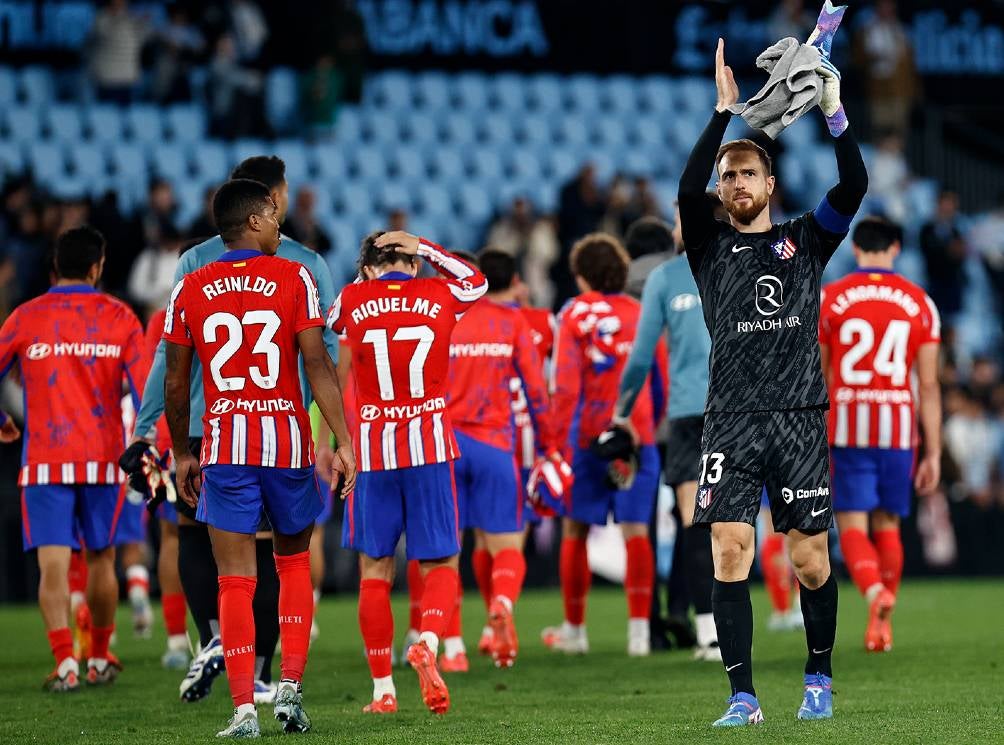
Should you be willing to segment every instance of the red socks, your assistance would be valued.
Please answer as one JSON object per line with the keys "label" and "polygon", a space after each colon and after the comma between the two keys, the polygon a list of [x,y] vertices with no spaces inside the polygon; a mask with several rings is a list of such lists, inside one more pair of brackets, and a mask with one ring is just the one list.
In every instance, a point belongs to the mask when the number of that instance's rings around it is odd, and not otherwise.
{"label": "red socks", "polygon": [[878,554],[880,574],[881,579],[886,588],[895,595],[898,590],[902,575],[904,558],[899,528],[878,531],[873,534],[873,541]]}
{"label": "red socks", "polygon": [[876,585],[882,585],[882,580],[879,571],[878,555],[874,546],[865,532],[859,529],[849,529],[841,533],[840,542],[846,565],[851,576],[862,595],[867,595],[868,591]]}
{"label": "red socks", "polygon": [[275,563],[279,581],[279,594],[278,605],[281,646],[281,678],[301,682],[307,659],[310,633],[314,608],[314,600],[310,569],[310,551],[303,552],[285,556],[275,555]]}
{"label": "red socks", "polygon": [[[391,584],[386,581],[378,579],[363,579],[360,583],[358,617],[371,677],[375,679],[389,677],[392,673],[391,649],[393,645],[394,625],[390,599]],[[409,587],[412,586],[409,576]],[[409,561],[409,575],[411,564]]]}
{"label": "red socks", "polygon": [[182,635],[186,633],[187,622],[186,615],[187,609],[184,593],[169,593],[162,596],[162,610],[166,631],[169,636]]}
{"label": "red socks", "polygon": [[783,534],[773,533],[766,537],[761,548],[760,559],[761,569],[774,612],[787,612],[791,607],[791,590],[792,584],[791,573],[785,555],[785,540]]}
{"label": "red socks", "polygon": [[499,551],[493,558],[491,576],[491,597],[502,597],[508,599],[510,606],[514,606],[521,592],[526,573],[526,561],[522,552],[514,548],[509,548]]}
{"label": "red socks", "polygon": [[66,627],[47,632],[50,647],[57,666],[65,659],[73,656],[73,638],[71,630]]}
{"label": "red socks", "polygon": [[86,590],[88,578],[88,569],[85,557],[83,551],[75,551],[71,553],[70,566],[68,576],[69,590],[71,594],[74,593],[86,594]]}
{"label": "red socks", "polygon": [[584,624],[585,600],[590,588],[591,579],[585,538],[563,538],[560,553],[559,572],[565,612],[565,619],[569,624],[577,626]]}
{"label": "red socks", "polygon": [[[219,622],[227,675],[234,705],[253,704],[255,661],[255,626],[252,606],[257,580],[253,577],[219,575]],[[97,642],[95,628],[95,647]]]}
{"label": "red socks", "polygon": [[648,619],[651,611],[651,603],[655,572],[654,563],[654,557],[648,536],[636,536],[627,540],[625,544],[627,553],[626,562],[626,572],[624,585],[628,604],[629,618],[636,619],[640,618]]}
{"label": "red socks", "polygon": [[452,613],[449,620],[444,634],[444,638],[462,637],[462,619],[463,589],[462,585],[458,580],[456,598]]}
{"label": "red socks", "polygon": [[91,633],[91,658],[98,659],[107,659],[109,652],[109,645],[111,637],[114,632],[114,625],[104,627],[93,626]]}
{"label": "red socks", "polygon": [[490,603],[493,593],[492,583],[493,575],[493,558],[488,550],[483,549],[475,549],[472,554],[471,561],[477,585],[487,609]]}
{"label": "red socks", "polygon": [[409,629],[419,629],[421,622],[421,602],[424,586],[424,581],[422,577],[420,566],[418,560],[411,560],[407,562],[407,581],[409,596]]}
{"label": "red socks", "polygon": [[420,632],[430,632],[439,637],[443,637],[448,622],[456,604],[459,581],[459,574],[454,568],[439,566],[428,572],[424,578],[424,590],[421,603],[421,623],[419,628]]}

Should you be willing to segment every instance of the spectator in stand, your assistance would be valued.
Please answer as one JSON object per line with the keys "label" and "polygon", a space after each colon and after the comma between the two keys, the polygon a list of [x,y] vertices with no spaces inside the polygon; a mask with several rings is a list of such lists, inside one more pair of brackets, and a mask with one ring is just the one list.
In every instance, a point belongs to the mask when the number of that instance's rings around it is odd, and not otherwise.
{"label": "spectator in stand", "polygon": [[578,294],[578,289],[569,269],[569,258],[572,246],[578,239],[591,232],[596,231],[607,209],[605,196],[597,183],[595,166],[587,162],[572,179],[562,187],[559,199],[558,222],[558,236],[561,254],[551,267],[551,275],[555,288],[555,297],[552,307],[557,310],[570,298]]}
{"label": "spectator in stand", "polygon": [[171,183],[165,179],[155,178],[150,183],[148,190],[148,202],[139,217],[142,234],[142,241],[144,246],[154,246],[158,245],[163,234],[176,232],[175,216],[176,212],[176,201]]}
{"label": "spectator in stand", "polygon": [[191,224],[186,231],[187,237],[191,239],[198,238],[210,238],[218,233],[213,217],[212,206],[218,185],[207,186],[203,194],[203,205],[202,210],[199,215]]}
{"label": "spectator in stand", "polygon": [[509,211],[500,216],[489,228],[486,241],[488,247],[502,251],[517,259],[521,278],[528,288],[532,305],[536,307],[550,307],[554,298],[554,289],[549,277],[549,272],[560,251],[554,226],[551,220],[536,215],[529,200],[523,196],[517,196],[513,201]]}
{"label": "spectator in stand", "polygon": [[805,7],[804,0],[784,0],[781,4],[768,19],[768,38],[775,40],[793,36],[800,42],[805,42],[814,29],[816,20]]}
{"label": "spectator in stand", "polygon": [[129,275],[134,262],[144,243],[141,226],[138,221],[127,219],[119,210],[117,193],[109,189],[93,203],[88,223],[100,232],[106,239],[105,262],[101,283],[104,290],[119,297],[125,296]]}
{"label": "spectator in stand", "polygon": [[944,189],[939,195],[934,219],[923,226],[920,235],[920,247],[925,259],[928,292],[944,319],[949,322],[959,313],[962,307],[962,287],[965,277],[965,265],[967,250],[958,214],[959,202],[957,194]]}
{"label": "spectator in stand", "polygon": [[303,186],[298,190],[291,210],[282,226],[285,234],[318,253],[326,255],[332,246],[330,239],[318,223],[315,212],[317,200],[316,194],[313,189],[308,186]]}
{"label": "spectator in stand", "polygon": [[408,226],[409,218],[407,211],[400,208],[395,208],[388,213],[387,224],[387,230],[391,232],[398,231],[406,231]]}
{"label": "spectator in stand", "polygon": [[643,217],[630,226],[625,237],[625,246],[632,260],[629,266],[625,292],[640,301],[645,283],[650,273],[657,267],[675,255],[675,250],[666,250],[665,236],[668,231],[672,238],[674,247],[682,245],[682,236],[678,206],[675,210],[673,225],[669,225],[660,218],[653,216]]}
{"label": "spectator in stand", "polygon": [[109,0],[106,6],[96,14],[88,41],[91,77],[96,85],[98,98],[103,101],[121,104],[131,103],[136,96],[142,73],[141,62],[141,53],[148,34],[148,26],[146,20],[129,9],[127,0]]}
{"label": "spectator in stand", "polygon": [[874,16],[859,27],[853,42],[854,61],[863,77],[869,102],[871,128],[873,132],[890,130],[902,137],[908,136],[911,109],[921,93],[919,77],[915,66],[914,55],[906,30],[897,15],[897,6],[895,0],[880,0],[876,3]]}
{"label": "spectator in stand", "polygon": [[168,21],[166,25],[156,31],[153,67],[152,96],[158,103],[165,104],[191,100],[191,91],[189,83],[189,73],[194,63],[205,49],[205,40],[197,26],[190,21],[186,7],[179,3],[169,6],[167,11]]}
{"label": "spectator in stand", "polygon": [[269,35],[268,25],[265,17],[257,3],[250,0],[232,0],[229,5],[230,32],[236,47],[237,58],[242,62],[251,64],[258,61]]}
{"label": "spectator in stand", "polygon": [[132,299],[143,310],[140,314],[144,321],[157,310],[166,307],[174,287],[174,274],[177,266],[180,250],[184,242],[179,232],[172,228],[165,228],[161,233],[158,243],[149,246],[141,252],[133,266],[128,283],[128,292]]}
{"label": "spectator in stand", "polygon": [[977,220],[969,235],[969,243],[973,250],[979,254],[992,283],[997,303],[997,311],[1001,321],[1004,322],[1004,190],[998,196],[996,208]]}
{"label": "spectator in stand", "polygon": [[874,157],[869,170],[869,197],[878,200],[880,209],[883,215],[890,220],[901,224],[908,219],[908,207],[906,199],[906,192],[911,178],[911,174],[904,154],[902,137],[894,131],[888,131],[883,134],[878,142]]}
{"label": "spectator in stand", "polygon": [[300,102],[304,121],[310,133],[319,137],[330,136],[334,130],[343,87],[342,73],[335,63],[335,59],[331,54],[321,55],[312,68],[301,74],[300,87]]}
{"label": "spectator in stand", "polygon": [[268,129],[264,116],[262,75],[257,71],[243,65],[238,56],[234,38],[227,33],[217,40],[214,54],[210,62],[207,90],[210,119],[210,131],[214,136],[226,139],[264,135]]}

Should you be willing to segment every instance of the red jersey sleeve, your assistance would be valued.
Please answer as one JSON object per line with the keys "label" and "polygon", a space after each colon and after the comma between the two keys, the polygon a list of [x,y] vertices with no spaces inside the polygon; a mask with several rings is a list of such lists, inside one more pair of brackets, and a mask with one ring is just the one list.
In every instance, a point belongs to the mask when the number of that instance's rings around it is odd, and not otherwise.
{"label": "red jersey sleeve", "polygon": [[821,295],[820,309],[818,331],[819,344],[828,346],[830,333],[831,317],[829,306],[826,301],[828,288],[823,288]]}
{"label": "red jersey sleeve", "polygon": [[513,354],[513,364],[522,383],[530,414],[540,447],[546,452],[559,446],[554,431],[548,393],[543,374],[543,364],[533,340],[530,326],[522,315],[517,315],[516,332]]}
{"label": "red jersey sleeve", "polygon": [[924,332],[920,338],[920,344],[935,343],[940,343],[941,339],[941,323],[940,314],[934,302],[927,293],[923,293],[923,302],[921,303],[924,328]]}
{"label": "red jersey sleeve", "polygon": [[16,308],[0,328],[0,378],[6,375],[16,359],[20,341],[20,313]]}
{"label": "red jersey sleeve", "polygon": [[571,317],[570,306],[560,315],[551,372],[551,401],[552,415],[555,427],[554,438],[568,461],[571,447],[569,435],[580,397],[584,362],[582,350],[576,330],[576,324]]}
{"label": "red jersey sleeve", "polygon": [[184,301],[185,289],[184,278],[175,287],[171,295],[166,311],[163,333],[163,338],[169,342],[184,346],[193,346],[191,335],[185,320]]}
{"label": "red jersey sleeve", "polygon": [[454,312],[459,316],[488,291],[487,279],[475,266],[450,253],[441,247],[422,238],[419,243],[417,255],[430,263],[446,281],[454,302]]}
{"label": "red jersey sleeve", "polygon": [[294,313],[294,327],[296,334],[308,328],[325,326],[316,283],[309,269],[302,265],[298,265],[297,273],[299,281],[294,283],[295,289],[293,301]]}

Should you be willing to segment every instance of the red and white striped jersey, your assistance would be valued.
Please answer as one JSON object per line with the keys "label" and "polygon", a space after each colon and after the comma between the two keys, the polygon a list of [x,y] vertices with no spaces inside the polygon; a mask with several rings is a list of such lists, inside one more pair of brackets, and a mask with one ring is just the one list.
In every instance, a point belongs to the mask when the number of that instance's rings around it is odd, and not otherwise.
{"label": "red and white striped jersey", "polygon": [[376,280],[360,281],[346,287],[329,310],[328,326],[350,344],[352,360],[351,369],[355,385],[358,426],[354,436],[358,467],[363,471],[388,470],[450,461],[460,456],[446,405],[451,334],[462,314],[487,291],[487,281],[479,270],[436,245],[422,239],[418,253],[444,276],[418,279],[399,272],[388,272]]}
{"label": "red and white striped jersey", "polygon": [[123,385],[127,383],[136,406],[149,369],[149,360],[144,353],[142,325],[126,304],[85,284],[57,286],[16,308],[0,328],[0,378],[17,362],[20,366],[25,398],[24,446],[19,481],[20,486],[55,484],[114,484],[122,481],[117,462],[125,443],[121,405]]}
{"label": "red and white striped jersey", "polygon": [[[536,456],[536,440],[528,403],[521,378],[513,377],[510,381],[513,417],[516,434],[516,453],[521,469],[529,469],[533,467]],[[520,309],[530,326],[531,339],[537,350],[539,359],[545,367],[553,349],[555,320],[553,313],[547,309],[525,307]]]}
{"label": "red and white striped jersey", "polygon": [[892,271],[864,268],[823,287],[819,326],[820,344],[829,348],[830,384],[829,443],[837,447],[911,449],[917,445],[917,430],[911,372],[918,349],[921,345],[940,342],[940,316],[932,300],[921,288]]}
{"label": "red and white striped jersey", "polygon": [[299,263],[249,250],[234,250],[184,277],[174,288],[165,318],[164,338],[167,342],[193,347],[202,364],[203,387],[206,401],[201,459],[203,466],[222,464],[304,469],[313,463],[313,440],[299,380],[297,333],[324,324],[315,282],[309,270]]}

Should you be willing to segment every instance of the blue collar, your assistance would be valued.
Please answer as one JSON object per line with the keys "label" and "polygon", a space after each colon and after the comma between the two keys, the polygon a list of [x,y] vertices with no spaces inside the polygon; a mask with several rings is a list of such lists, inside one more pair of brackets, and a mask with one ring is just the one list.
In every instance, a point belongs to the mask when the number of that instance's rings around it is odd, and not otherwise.
{"label": "blue collar", "polygon": [[50,293],[64,294],[75,293],[84,293],[91,294],[96,293],[99,291],[94,287],[85,283],[78,284],[58,286],[51,287],[48,291]]}
{"label": "blue collar", "polygon": [[390,271],[376,278],[378,281],[405,281],[413,279],[411,275],[403,272],[395,271]]}
{"label": "blue collar", "polygon": [[858,267],[857,272],[862,273],[896,274],[895,270],[881,268]]}
{"label": "blue collar", "polygon": [[229,250],[223,253],[216,261],[230,262],[234,262],[251,259],[256,257],[265,256],[262,252],[250,249],[238,249],[234,250]]}

